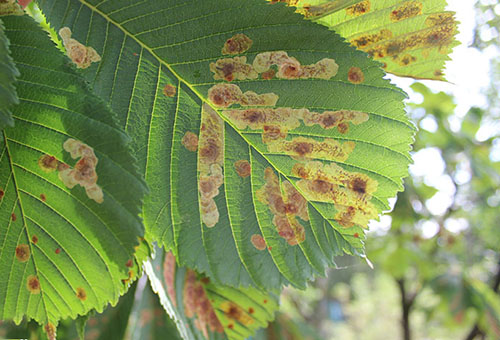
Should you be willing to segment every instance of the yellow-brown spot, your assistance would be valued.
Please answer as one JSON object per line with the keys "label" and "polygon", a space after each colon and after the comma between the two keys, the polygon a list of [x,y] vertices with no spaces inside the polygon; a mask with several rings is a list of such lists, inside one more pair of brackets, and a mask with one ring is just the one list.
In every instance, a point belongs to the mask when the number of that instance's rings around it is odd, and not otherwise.
{"label": "yellow-brown spot", "polygon": [[365,0],[358,3],[347,8],[346,9],[346,13],[347,15],[356,17],[365,14],[369,12],[370,10],[371,5],[369,0]]}
{"label": "yellow-brown spot", "polygon": [[181,142],[184,147],[188,150],[192,152],[196,152],[198,148],[198,144],[199,140],[198,141],[198,136],[192,132],[188,131],[183,137]]}
{"label": "yellow-brown spot", "polygon": [[258,234],[255,234],[251,236],[251,242],[254,247],[259,250],[265,250],[267,246],[265,241],[263,237],[262,236]]}
{"label": "yellow-brown spot", "polygon": [[45,154],[47,155],[43,155],[39,158],[38,163],[39,167],[45,172],[49,173],[54,171],[58,169],[59,161],[53,156],[52,156]]}
{"label": "yellow-brown spot", "polygon": [[177,91],[176,87],[170,84],[166,84],[164,88],[163,89],[163,94],[168,97],[173,97],[175,96]]}
{"label": "yellow-brown spot", "polygon": [[406,1],[399,6],[391,12],[390,17],[391,21],[396,22],[410,18],[422,14],[423,3],[416,1]]}
{"label": "yellow-brown spot", "polygon": [[37,244],[38,240],[38,237],[35,235],[33,235],[31,239],[31,240],[33,244]]}
{"label": "yellow-brown spot", "polygon": [[425,25],[429,27],[435,26],[439,26],[444,25],[444,26],[455,25],[454,21],[453,12],[445,12],[441,13],[437,13],[431,14],[427,17],[425,21]]}
{"label": "yellow-brown spot", "polygon": [[15,252],[17,260],[21,262],[26,262],[29,260],[30,256],[30,249],[28,245],[26,244],[21,244],[16,247]]}
{"label": "yellow-brown spot", "polygon": [[87,299],[87,295],[86,292],[83,288],[79,287],[76,290],[76,296],[79,300],[84,301]]}
{"label": "yellow-brown spot", "polygon": [[234,163],[234,165],[235,169],[239,176],[243,178],[250,176],[251,172],[251,168],[250,163],[246,160],[239,160]]}
{"label": "yellow-brown spot", "polygon": [[248,91],[244,93],[241,90],[236,84],[217,84],[210,88],[208,92],[208,97],[213,104],[220,107],[227,107],[234,104],[239,104],[243,106],[275,106],[279,97],[273,93],[258,94],[252,91]]}
{"label": "yellow-brown spot", "polygon": [[235,80],[258,79],[258,73],[254,70],[253,66],[247,63],[247,58],[244,56],[240,57],[218,59],[215,63],[210,63],[210,71],[214,73],[214,80],[222,80],[231,81]]}
{"label": "yellow-brown spot", "polygon": [[42,201],[43,202],[47,201],[46,200],[46,195],[42,193],[41,195],[40,193],[40,198]]}
{"label": "yellow-brown spot", "polygon": [[351,67],[348,72],[348,79],[351,83],[355,84],[359,84],[364,82],[365,79],[363,71],[358,67]]}
{"label": "yellow-brown spot", "polygon": [[264,72],[261,74],[261,78],[265,80],[269,80],[274,78],[276,74],[276,71],[272,69],[268,69],[270,70]]}
{"label": "yellow-brown spot", "polygon": [[221,303],[220,308],[225,314],[227,318],[234,320],[240,323],[245,326],[251,325],[254,321],[252,317],[242,308],[238,305],[231,301],[225,301]]}
{"label": "yellow-brown spot", "polygon": [[322,142],[315,139],[303,137],[297,137],[290,140],[282,140],[267,144],[269,152],[283,153],[299,159],[305,159],[316,158],[337,161],[346,161],[355,147],[355,143],[351,141],[347,141],[341,144],[340,142],[332,139],[324,139]]}
{"label": "yellow-brown spot", "polygon": [[29,275],[27,279],[27,287],[28,291],[32,294],[39,294],[40,292],[40,282],[36,275]]}
{"label": "yellow-brown spot", "polygon": [[368,46],[381,41],[388,39],[390,39],[393,35],[392,31],[391,31],[387,29],[382,29],[380,32],[371,34],[364,34],[356,37],[351,40],[351,43],[358,48],[362,49],[367,47]]}
{"label": "yellow-brown spot", "polygon": [[395,56],[393,57],[395,61],[399,63],[399,65],[403,66],[407,66],[417,60],[416,57],[413,56],[409,54],[406,54],[402,56]]}
{"label": "yellow-brown spot", "polygon": [[68,56],[72,61],[76,64],[77,68],[80,68],[84,69],[89,67],[92,62],[97,62],[101,60],[101,58],[97,52],[91,47],[85,46],[76,40],[71,38],[72,32],[68,27],[64,27],[59,30],[59,34],[62,40]]}
{"label": "yellow-brown spot", "polygon": [[224,46],[221,51],[223,55],[228,55],[240,54],[245,52],[251,48],[253,42],[246,34],[238,33],[230,38],[225,42]]}
{"label": "yellow-brown spot", "polygon": [[16,0],[1,0],[0,3],[0,16],[9,15],[15,15],[20,16],[25,14],[25,13],[21,7],[17,2]]}

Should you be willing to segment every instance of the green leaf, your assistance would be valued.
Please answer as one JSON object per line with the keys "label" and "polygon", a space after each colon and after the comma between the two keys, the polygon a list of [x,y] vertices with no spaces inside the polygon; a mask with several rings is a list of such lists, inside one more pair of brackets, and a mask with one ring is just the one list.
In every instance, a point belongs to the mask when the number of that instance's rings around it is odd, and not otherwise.
{"label": "green leaf", "polygon": [[15,79],[19,76],[19,72],[16,67],[10,56],[9,45],[9,41],[5,34],[5,29],[1,20],[0,21],[0,131],[4,129],[7,125],[13,127],[14,123],[10,110],[11,106],[19,102],[14,85]]}
{"label": "green leaf", "polygon": [[[388,207],[387,199],[402,189],[401,178],[406,175],[414,128],[406,116],[402,101],[406,95],[382,78],[384,74],[377,63],[344,42],[342,38],[320,25],[307,21],[282,4],[271,6],[263,0],[152,1],[42,0],[39,4],[55,30],[70,27],[76,40],[96,50],[103,60],[81,71],[100,97],[108,101],[133,140],[133,147],[151,192],[145,202],[143,212],[148,238],[173,251],[180,264],[206,274],[216,283],[234,286],[255,286],[273,290],[290,283],[300,288],[333,263],[334,256],[344,253],[363,255],[364,230],[369,220]],[[276,73],[276,64],[268,71],[253,62],[270,56],[270,50],[281,56],[281,71]],[[241,103],[225,107],[217,91],[236,91]],[[270,117],[249,126],[236,116],[252,114]],[[312,168],[309,178],[301,179],[297,172],[301,167]],[[307,189],[313,183],[326,192],[324,197]],[[319,182],[320,170],[331,173],[326,181]],[[330,153],[310,153],[312,147],[328,149]],[[262,108],[245,101],[260,97]],[[237,72],[227,63],[239,63],[244,72]],[[288,207],[279,207],[283,198]],[[290,120],[281,120],[288,113]]]}
{"label": "green leaf", "polygon": [[278,307],[278,300],[277,296],[252,287],[244,288],[235,288],[228,286],[214,284],[206,276],[197,274],[193,270],[177,266],[173,254],[158,250],[155,259],[146,263],[145,268],[154,291],[158,294],[161,302],[167,312],[174,321],[183,339],[244,339],[254,334],[257,329],[266,327],[268,322],[274,318],[274,314]]}
{"label": "green leaf", "polygon": [[307,17],[330,28],[339,34],[360,50],[367,52],[373,58],[381,62],[384,69],[388,72],[396,75],[422,79],[444,80],[444,65],[453,48],[459,44],[454,37],[458,32],[457,23],[453,16],[455,12],[445,11],[446,1],[442,0],[421,1],[407,0],[389,0],[385,1],[363,0],[288,0],[287,2],[298,7],[298,12],[303,14]]}
{"label": "green leaf", "polygon": [[[23,317],[34,319],[41,324],[54,326],[62,318],[86,314],[91,308],[100,311],[110,302],[114,304],[127,289],[131,270],[139,267],[133,263],[134,249],[144,232],[139,215],[142,198],[146,191],[145,183],[137,174],[135,162],[127,145],[129,138],[117,128],[113,114],[107,106],[90,92],[85,82],[68,63],[67,59],[53,44],[46,33],[29,16],[18,17],[5,17],[6,34],[10,41],[12,56],[21,74],[16,84],[21,103],[12,109],[16,127],[4,129],[0,141],[0,219],[2,223],[0,230],[0,319],[14,319],[18,324]],[[68,183],[71,176],[79,183]],[[73,158],[67,150],[73,151]]]}

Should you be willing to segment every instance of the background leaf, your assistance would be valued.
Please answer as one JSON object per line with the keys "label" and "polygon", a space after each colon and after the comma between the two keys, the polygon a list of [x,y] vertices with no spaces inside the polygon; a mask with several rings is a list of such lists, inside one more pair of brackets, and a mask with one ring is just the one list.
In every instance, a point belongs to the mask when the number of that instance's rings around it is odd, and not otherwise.
{"label": "background leaf", "polygon": [[455,12],[445,11],[446,1],[442,0],[421,1],[407,0],[390,0],[386,1],[360,0],[351,1],[345,0],[294,0],[286,2],[297,7],[299,12],[309,18],[330,28],[339,34],[360,50],[367,52],[373,58],[381,62],[384,69],[388,72],[396,75],[422,79],[444,80],[444,65],[453,48],[459,44],[454,37],[458,32],[457,23],[453,16]]}
{"label": "background leaf", "polygon": [[14,122],[10,110],[12,105],[18,103],[18,99],[14,85],[15,79],[20,75],[10,55],[8,39],[5,34],[5,29],[1,20],[0,21],[0,131],[7,126],[13,126]]}
{"label": "background leaf", "polygon": [[[1,253],[0,258],[0,319],[14,319],[18,324],[24,316],[43,324],[56,324],[60,318],[82,315],[93,309],[100,311],[110,302],[116,303],[119,296],[127,290],[128,282],[136,276],[139,268],[133,261],[134,249],[144,231],[138,215],[142,198],[146,191],[145,184],[137,174],[135,162],[127,146],[129,140],[125,134],[116,128],[113,114],[105,104],[91,93],[84,81],[50,40],[46,33],[29,16],[4,18],[7,36],[10,40],[12,55],[21,74],[16,84],[21,103],[12,109],[16,127],[4,129],[0,143],[0,172],[1,200],[0,220],[5,227],[0,228]],[[103,191],[102,200],[79,185],[69,189],[61,179],[63,169],[78,168],[77,174],[90,181],[82,171],[86,163],[88,174],[92,175],[90,156],[95,154],[98,161],[96,171],[98,177],[97,184]],[[69,139],[81,141],[80,148],[85,154],[77,165],[65,148]]]}

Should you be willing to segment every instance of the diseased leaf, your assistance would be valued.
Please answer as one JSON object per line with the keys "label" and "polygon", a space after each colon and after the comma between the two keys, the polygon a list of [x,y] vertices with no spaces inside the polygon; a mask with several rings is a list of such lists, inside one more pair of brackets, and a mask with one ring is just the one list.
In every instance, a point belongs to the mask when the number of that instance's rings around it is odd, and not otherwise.
{"label": "diseased leaf", "polygon": [[366,54],[355,50],[327,28],[307,21],[282,4],[271,5],[263,0],[152,1],[42,0],[40,6],[56,30],[69,26],[73,39],[93,48],[102,60],[81,71],[99,95],[109,102],[133,140],[134,149],[151,190],[143,209],[148,238],[173,251],[180,265],[207,275],[213,282],[236,287],[249,285],[276,291],[289,282],[300,288],[334,262],[334,256],[344,253],[363,255],[364,231],[368,222],[388,207],[387,199],[402,189],[401,178],[406,175],[414,128],[406,116],[403,105],[404,93],[382,78],[385,73]]}
{"label": "diseased leaf", "polygon": [[285,2],[297,7],[298,12],[315,21],[328,27],[338,33],[357,48],[368,53],[374,59],[381,62],[384,69],[388,72],[396,75],[422,79],[444,80],[444,65],[453,48],[459,44],[454,37],[458,33],[457,24],[454,18],[454,12],[445,11],[446,1],[442,0],[421,1],[409,0],[390,0],[386,1],[362,0],[290,0]]}
{"label": "diseased leaf", "polygon": [[107,106],[90,92],[85,82],[68,63],[67,58],[56,48],[47,35],[30,17],[3,17],[13,57],[21,74],[16,84],[21,103],[12,109],[16,127],[4,129],[0,141],[0,245],[0,319],[14,319],[18,324],[24,317],[34,319],[44,326],[51,339],[55,334],[55,326],[60,318],[81,316],[93,309],[100,311],[109,303],[115,303],[128,287],[127,283],[137,275],[139,267],[133,260],[138,238],[144,234],[139,216],[141,201],[146,191],[145,183],[137,174],[135,162],[127,145],[129,138],[117,128],[113,114]]}
{"label": "diseased leaf", "polygon": [[274,318],[274,313],[278,307],[278,299],[276,295],[252,287],[244,288],[236,288],[212,283],[208,277],[198,274],[193,270],[177,266],[174,255],[170,252],[166,253],[162,250],[158,250],[155,259],[146,263],[146,271],[151,282],[153,289],[158,295],[162,304],[172,319],[176,320],[176,324],[182,337],[186,339],[244,339],[254,334],[257,329],[266,327],[268,322]]}
{"label": "diseased leaf", "polygon": [[0,19],[0,131],[2,130],[7,126],[14,126],[14,121],[11,112],[11,107],[19,102],[14,85],[15,79],[19,76],[19,72],[16,67],[10,56],[9,45],[9,41],[5,34],[5,29],[2,21]]}

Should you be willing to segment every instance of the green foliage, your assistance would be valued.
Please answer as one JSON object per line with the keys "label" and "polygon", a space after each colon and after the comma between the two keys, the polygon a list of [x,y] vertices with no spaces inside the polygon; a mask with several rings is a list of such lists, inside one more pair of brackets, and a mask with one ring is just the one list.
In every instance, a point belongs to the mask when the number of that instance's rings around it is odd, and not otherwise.
{"label": "green foliage", "polygon": [[19,103],[14,85],[14,82],[19,73],[9,54],[9,43],[5,33],[5,29],[1,20],[0,21],[0,131],[7,126],[13,126],[14,122],[10,110],[11,105]]}

